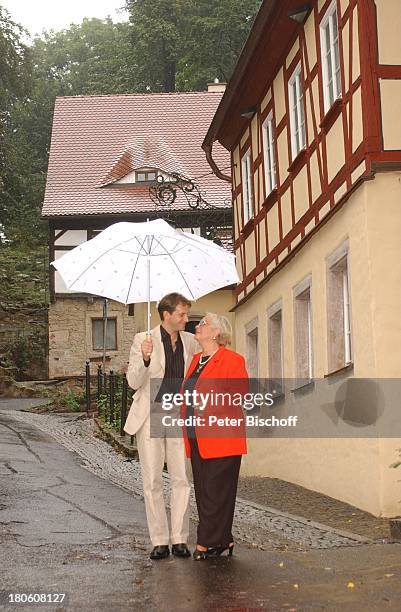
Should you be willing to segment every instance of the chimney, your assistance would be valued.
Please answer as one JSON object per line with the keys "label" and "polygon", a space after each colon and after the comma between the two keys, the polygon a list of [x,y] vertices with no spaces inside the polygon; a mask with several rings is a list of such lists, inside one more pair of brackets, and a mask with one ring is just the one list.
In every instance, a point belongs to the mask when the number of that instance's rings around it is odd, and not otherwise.
{"label": "chimney", "polygon": [[227,83],[220,83],[218,78],[215,78],[213,83],[209,83],[207,84],[208,88],[208,92],[217,93],[222,93],[225,91]]}

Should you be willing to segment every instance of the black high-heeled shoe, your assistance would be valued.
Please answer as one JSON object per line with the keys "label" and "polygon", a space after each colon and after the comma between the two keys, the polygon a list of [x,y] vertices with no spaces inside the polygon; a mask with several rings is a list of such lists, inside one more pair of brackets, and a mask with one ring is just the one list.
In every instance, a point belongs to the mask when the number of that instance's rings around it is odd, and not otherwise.
{"label": "black high-heeled shoe", "polygon": [[232,556],[233,554],[234,544],[233,544],[226,547],[224,546],[215,547],[211,548],[208,548],[206,552],[208,557],[213,558],[219,557],[221,556],[223,552],[228,551],[228,556]]}
{"label": "black high-heeled shoe", "polygon": [[195,549],[193,553],[193,556],[194,560],[204,560],[208,558],[208,554],[207,556],[208,550],[202,551],[198,549]]}
{"label": "black high-heeled shoe", "polygon": [[233,555],[234,544],[227,547],[222,546],[216,547],[211,547],[204,551],[198,550],[200,549],[195,549],[192,557],[196,560],[204,560],[210,558],[216,558],[221,556],[224,551],[228,550],[228,557]]}

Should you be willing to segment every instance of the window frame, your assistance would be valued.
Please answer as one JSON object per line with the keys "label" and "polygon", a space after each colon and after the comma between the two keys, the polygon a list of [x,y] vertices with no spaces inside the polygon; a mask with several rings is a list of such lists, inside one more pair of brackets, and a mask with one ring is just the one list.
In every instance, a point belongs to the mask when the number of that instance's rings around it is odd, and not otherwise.
{"label": "window frame", "polygon": [[[324,110],[326,114],[333,105],[342,95],[341,70],[341,62],[339,40],[339,24],[337,6],[336,0],[333,0],[320,24],[320,44],[322,60],[323,91],[324,97]],[[331,101],[330,86],[332,83],[332,94],[333,98]],[[334,27],[335,22],[337,33],[335,38]],[[327,27],[328,27],[330,40],[328,42]],[[338,58],[338,64],[336,67],[336,58]]]}
{"label": "window frame", "polygon": [[[157,169],[144,168],[146,169],[139,169],[135,170],[135,182],[136,184],[153,183],[157,182],[158,173]],[[145,179],[139,179],[139,175],[144,175]],[[149,178],[150,174],[155,176],[153,178]]]}
{"label": "window frame", "polygon": [[290,123],[292,160],[293,162],[302,150],[306,149],[307,144],[306,139],[306,117],[304,95],[304,87],[302,75],[302,65],[299,61],[288,82],[288,90],[290,110]]}
{"label": "window frame", "polygon": [[[335,323],[340,316],[341,326],[337,324],[337,331],[341,333],[341,362],[335,360],[338,355],[338,343],[335,345],[328,344],[328,357],[329,373],[353,364],[352,315],[352,309],[350,283],[350,270],[349,245],[348,240],[327,258],[327,273],[332,276],[327,278],[327,284],[328,292],[327,296],[328,332],[329,339],[335,327]],[[332,301],[337,296],[338,302]]]}
{"label": "window frame", "polygon": [[244,219],[244,225],[246,225],[254,216],[252,184],[252,171],[251,148],[249,147],[243,155],[241,159],[242,188],[242,199]]}
{"label": "window frame", "polygon": [[[307,312],[306,316],[307,322],[307,368],[308,370],[307,377],[309,381],[313,381],[313,325],[312,302],[312,279],[311,275],[309,275],[295,287],[293,291],[294,305],[294,338],[298,338],[297,329],[300,316],[297,310],[300,301],[303,301],[307,302]],[[299,352],[299,346],[295,345],[295,357],[296,379],[302,378],[300,373]]]}
{"label": "window frame", "polygon": [[[114,321],[115,329],[115,347],[111,348],[107,348],[107,326],[106,329],[106,346],[105,350],[108,351],[114,351],[114,352],[118,351],[118,321],[117,317],[107,317],[107,325],[112,321]],[[91,323],[92,351],[95,353],[104,351],[104,347],[99,348],[95,348],[95,344],[94,323],[100,321],[102,324],[104,320],[102,317],[98,317],[94,316],[96,317],[91,317]]]}
{"label": "window frame", "polygon": [[[246,360],[247,368],[250,378],[259,378],[259,330],[258,319],[257,317],[245,325],[245,333],[246,355]],[[255,367],[256,375],[252,377],[252,368],[253,362],[252,357],[255,357]],[[254,355],[250,355],[253,350],[254,348]]]}
{"label": "window frame", "polygon": [[[284,381],[284,343],[283,320],[283,304],[281,299],[271,306],[267,311],[268,323],[267,327],[268,341],[268,377],[277,381]],[[273,341],[273,335],[275,332],[273,325],[278,319],[280,322],[280,359],[279,368],[280,372],[279,376],[276,376],[273,367],[273,359],[276,354],[272,347]],[[274,365],[278,365],[278,361]]]}
{"label": "window frame", "polygon": [[343,303],[343,313],[344,335],[344,357],[345,365],[352,363],[352,347],[351,312],[350,295],[349,286],[349,266],[348,253],[345,257],[346,263],[342,272]]}
{"label": "window frame", "polygon": [[266,197],[277,187],[277,168],[275,150],[274,148],[275,144],[275,131],[274,126],[273,111],[270,111],[262,125],[262,132],[264,156],[265,174]]}

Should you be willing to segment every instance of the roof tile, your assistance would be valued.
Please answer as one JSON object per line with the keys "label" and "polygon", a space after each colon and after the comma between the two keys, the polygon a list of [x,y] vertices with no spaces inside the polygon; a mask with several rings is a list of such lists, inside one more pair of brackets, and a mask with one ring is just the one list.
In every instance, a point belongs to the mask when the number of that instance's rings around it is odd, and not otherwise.
{"label": "roof tile", "polygon": [[[202,195],[208,203],[219,206],[230,206],[231,186],[217,178],[212,172],[206,160],[201,144],[223,94],[208,92],[189,92],[165,94],[128,94],[122,95],[61,97],[56,99],[46,189],[42,212],[43,217],[71,216],[118,213],[124,214],[149,211],[155,208],[147,187],[129,184],[113,184],[133,169],[148,165],[155,166],[168,173],[176,172],[199,183]],[[227,169],[230,165],[229,153],[216,143],[214,150],[214,158],[221,169]],[[171,208],[188,210],[185,197],[178,192],[177,198]]]}

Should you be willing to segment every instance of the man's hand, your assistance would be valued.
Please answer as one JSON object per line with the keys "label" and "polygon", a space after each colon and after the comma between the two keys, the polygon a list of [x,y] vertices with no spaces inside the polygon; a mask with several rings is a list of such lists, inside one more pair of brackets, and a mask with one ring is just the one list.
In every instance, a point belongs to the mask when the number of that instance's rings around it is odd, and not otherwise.
{"label": "man's hand", "polygon": [[153,349],[153,344],[152,339],[150,335],[148,335],[141,345],[141,348],[143,359],[146,362],[150,361],[150,359]]}

